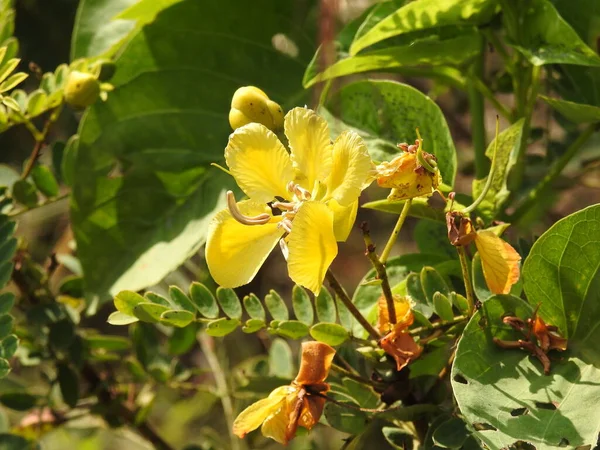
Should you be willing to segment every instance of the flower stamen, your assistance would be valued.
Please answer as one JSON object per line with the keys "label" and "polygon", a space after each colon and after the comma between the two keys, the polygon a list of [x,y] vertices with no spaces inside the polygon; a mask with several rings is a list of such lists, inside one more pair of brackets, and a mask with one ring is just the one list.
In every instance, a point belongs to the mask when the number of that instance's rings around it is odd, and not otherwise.
{"label": "flower stamen", "polygon": [[292,181],[290,181],[287,186],[288,191],[291,193],[295,194],[298,199],[303,200],[310,200],[312,196],[310,192]]}
{"label": "flower stamen", "polygon": [[271,219],[271,215],[267,213],[263,213],[256,216],[247,216],[242,213],[239,209],[236,202],[234,194],[232,191],[227,191],[227,205],[230,212],[233,218],[240,223],[246,225],[259,225],[266,224]]}

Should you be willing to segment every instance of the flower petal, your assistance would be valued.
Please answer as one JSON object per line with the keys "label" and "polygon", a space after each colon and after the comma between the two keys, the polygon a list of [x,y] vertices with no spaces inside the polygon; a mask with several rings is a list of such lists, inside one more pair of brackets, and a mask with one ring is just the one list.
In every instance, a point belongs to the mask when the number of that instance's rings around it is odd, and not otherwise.
{"label": "flower petal", "polygon": [[[240,223],[232,217],[230,211],[226,209],[219,212],[212,220],[209,226],[205,255],[211,275],[219,285],[226,287],[235,287],[246,284],[252,280],[271,251],[285,231],[277,226],[280,218],[273,217],[271,222],[261,225],[245,225]],[[258,204],[250,200],[245,200],[237,204],[242,214],[250,216],[271,211],[266,205]]]}
{"label": "flower petal", "polygon": [[310,191],[315,187],[315,181],[324,182],[331,170],[332,158],[332,147],[330,139],[329,128],[326,121],[310,109],[298,107],[289,111],[285,117],[284,124],[285,133],[288,138],[294,167],[297,171],[296,180],[301,186]]}
{"label": "flower petal", "polygon": [[260,203],[266,203],[273,200],[277,196],[288,199],[287,183],[294,179],[294,173],[291,160],[287,152],[275,134],[259,123],[251,123],[238,129],[230,135],[229,141],[225,151],[225,156],[227,164],[238,185],[250,198]]}
{"label": "flower petal", "polygon": [[333,359],[336,352],[334,348],[324,343],[312,341],[302,343],[301,363],[298,374],[294,381],[301,385],[309,385],[323,383],[328,376]]}
{"label": "flower petal", "polygon": [[311,201],[302,205],[293,221],[292,231],[289,236],[288,245],[289,250],[288,265],[289,275],[294,282],[307,288],[317,295],[321,288],[327,270],[337,254],[337,246],[333,228],[333,212],[323,203]]}
{"label": "flower petal", "polygon": [[381,333],[387,333],[393,328],[399,333],[408,329],[414,320],[414,316],[412,312],[412,304],[409,297],[393,294],[396,317],[397,321],[395,325],[390,324],[386,298],[382,295],[378,301],[378,328]]}
{"label": "flower petal", "polygon": [[275,413],[285,405],[286,397],[289,392],[290,386],[283,386],[274,390],[269,396],[254,403],[240,413],[235,420],[233,424],[233,432],[237,437],[243,438],[248,433],[256,429],[271,415]]}
{"label": "flower petal", "polygon": [[366,146],[362,138],[354,131],[347,130],[340,134],[333,145],[331,171],[326,181],[328,190],[328,195],[336,199],[341,206],[348,206],[358,198],[362,190],[367,187],[374,178],[374,165],[370,157]]}
{"label": "flower petal", "polygon": [[395,359],[397,366],[397,371],[401,370],[412,361],[419,357],[423,349],[415,342],[413,337],[407,332],[398,332],[394,330],[380,340],[380,347]]}
{"label": "flower petal", "polygon": [[508,294],[511,288],[519,279],[519,264],[521,257],[511,245],[504,241],[491,231],[479,231],[475,240],[475,244],[480,255],[484,276],[489,289],[496,294]]}
{"label": "flower petal", "polygon": [[334,199],[331,199],[327,205],[333,211],[334,217],[334,225],[333,223],[335,237],[338,242],[345,242],[349,235],[355,222],[358,208],[358,199],[356,200],[348,206],[340,206],[338,202]]}

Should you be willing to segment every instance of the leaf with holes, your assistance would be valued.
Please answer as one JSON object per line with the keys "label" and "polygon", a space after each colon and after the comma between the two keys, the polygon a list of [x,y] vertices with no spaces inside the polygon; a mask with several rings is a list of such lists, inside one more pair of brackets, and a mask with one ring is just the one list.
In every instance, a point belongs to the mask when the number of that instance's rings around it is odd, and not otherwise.
{"label": "leaf with holes", "polygon": [[[181,1],[165,9],[131,38],[115,60],[118,69],[111,81],[115,88],[104,102],[98,102],[86,111],[79,128],[79,140],[69,152],[69,181],[72,185],[71,214],[78,253],[84,272],[87,291],[90,295],[113,294],[123,289],[138,290],[157,283],[198,250],[205,240],[209,222],[213,215],[224,206],[224,193],[233,181],[209,164],[224,160],[223,149],[231,132],[227,118],[232,94],[241,85],[255,85],[267,89],[269,96],[282,105],[303,103],[301,83],[302,71],[312,55],[312,42],[304,37],[293,2],[223,0],[219,2]],[[297,45],[298,54],[295,58],[274,49],[272,39],[275,34],[285,34]],[[87,42],[81,51],[76,45],[74,55],[87,54]],[[87,39],[108,37],[94,31]]]}
{"label": "leaf with holes", "polygon": [[600,420],[596,412],[600,399],[600,369],[568,352],[563,355],[551,352],[552,367],[550,375],[544,375],[541,363],[526,352],[518,349],[501,349],[491,341],[493,337],[506,340],[514,340],[524,337],[502,322],[504,315],[515,315],[523,319],[530,318],[534,307],[519,298],[506,295],[497,295],[487,300],[469,322],[459,343],[452,369],[452,387],[461,412],[467,422],[476,430],[474,434],[492,450],[509,447],[518,440],[529,442],[538,450],[556,449],[561,443],[570,448],[596,444]]}

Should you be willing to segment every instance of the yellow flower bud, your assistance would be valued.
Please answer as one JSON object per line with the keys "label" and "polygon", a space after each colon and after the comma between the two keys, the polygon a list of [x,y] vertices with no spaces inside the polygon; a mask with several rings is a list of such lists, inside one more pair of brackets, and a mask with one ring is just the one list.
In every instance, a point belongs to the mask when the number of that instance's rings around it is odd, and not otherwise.
{"label": "yellow flower bud", "polygon": [[276,130],[283,127],[283,111],[277,103],[270,100],[265,92],[253,86],[246,86],[240,88],[234,93],[231,104],[231,109],[229,113],[229,121],[231,126],[234,130],[250,123],[259,123],[272,130]]}
{"label": "yellow flower bud", "polygon": [[422,196],[429,196],[435,191],[441,182],[441,178],[437,169],[434,173],[430,172],[420,165],[418,159],[416,152],[405,152],[400,155],[389,162],[384,162],[377,166],[377,181],[379,186],[385,188],[393,188],[388,200],[402,200]]}
{"label": "yellow flower bud", "polygon": [[64,90],[64,95],[66,103],[76,108],[85,108],[91,105],[96,101],[100,94],[100,84],[93,74],[74,71],[69,74]]}

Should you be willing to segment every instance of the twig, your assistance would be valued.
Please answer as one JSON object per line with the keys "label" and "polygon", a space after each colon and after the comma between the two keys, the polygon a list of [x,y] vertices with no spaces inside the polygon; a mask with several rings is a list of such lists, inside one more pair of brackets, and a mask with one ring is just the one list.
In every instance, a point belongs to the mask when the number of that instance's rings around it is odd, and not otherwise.
{"label": "twig", "polygon": [[554,164],[544,178],[529,193],[526,198],[510,217],[510,221],[514,223],[519,221],[531,208],[536,202],[540,196],[552,183],[555,179],[562,171],[568,163],[577,153],[580,149],[589,139],[597,129],[597,124],[590,124],[583,132],[569,147]]}
{"label": "twig", "polygon": [[474,295],[473,288],[469,272],[469,269],[464,247],[460,246],[456,247],[458,253],[465,287],[467,303],[468,303],[468,316],[472,316],[474,309]]}
{"label": "twig", "polygon": [[236,450],[241,450],[241,441],[234,435],[232,426],[234,420],[233,405],[228,386],[224,373],[218,358],[214,350],[214,342],[213,338],[203,333],[199,333],[198,337],[198,341],[205,357],[212,372],[222,405],[229,432],[232,448]]}
{"label": "twig", "polygon": [[384,264],[387,262],[388,258],[400,232],[408,214],[412,203],[412,199],[405,200],[405,202],[402,210],[397,222],[383,251],[379,259],[382,264]]}
{"label": "twig", "polygon": [[328,270],[326,274],[326,278],[332,288],[347,309],[369,334],[374,340],[380,340],[381,336],[377,330],[373,327],[356,307],[342,287],[331,270]]}
{"label": "twig", "polygon": [[[62,110],[62,103],[53,111],[45,122],[43,130],[40,132],[28,121],[25,123],[29,125],[28,128],[32,134],[35,140],[35,144],[26,166],[21,176],[21,179],[26,179],[30,174],[35,164],[41,153],[42,148],[45,143],[47,137],[51,127],[59,117]],[[33,129],[30,127],[33,126]]]}
{"label": "twig", "polygon": [[365,385],[374,386],[373,382],[340,366],[332,362],[331,370],[337,372],[342,376],[356,381],[360,383]]}
{"label": "twig", "polygon": [[366,246],[366,255],[370,260],[377,274],[377,278],[381,280],[382,291],[386,301],[388,313],[389,321],[392,324],[397,323],[395,305],[385,266],[381,261],[375,252],[375,246],[370,236],[370,233],[367,222],[363,222],[360,226]]}
{"label": "twig", "polygon": [[437,322],[429,326],[424,326],[416,328],[409,330],[409,334],[413,335],[417,335],[423,332],[427,331],[436,330],[455,325],[464,321],[468,320],[469,317],[465,315],[461,315],[454,318],[453,320],[444,322]]}

